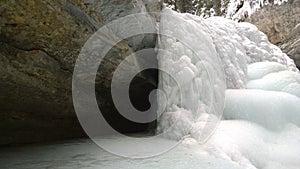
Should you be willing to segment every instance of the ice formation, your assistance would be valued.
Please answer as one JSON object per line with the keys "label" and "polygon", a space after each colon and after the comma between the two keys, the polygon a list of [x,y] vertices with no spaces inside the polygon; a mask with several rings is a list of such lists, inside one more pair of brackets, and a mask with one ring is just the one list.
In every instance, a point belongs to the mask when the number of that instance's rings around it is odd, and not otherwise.
{"label": "ice formation", "polygon": [[[159,48],[170,52],[160,52],[158,56],[159,66],[169,71],[171,75],[160,73],[159,88],[164,91],[168,99],[166,110],[159,119],[158,128],[158,133],[163,133],[167,130],[166,138],[178,140],[183,138],[189,139],[189,143],[204,143],[212,132],[216,130],[208,142],[203,145],[204,149],[216,156],[230,161],[244,168],[252,169],[256,168],[263,169],[297,168],[300,164],[300,152],[299,148],[300,140],[300,105],[300,75],[293,61],[277,47],[269,42],[265,34],[259,31],[255,26],[248,23],[239,23],[219,17],[213,17],[205,20],[189,14],[180,14],[165,8],[161,19],[160,26]],[[220,121],[221,115],[222,99],[226,95],[224,119]],[[163,36],[166,32],[175,36]],[[218,129],[216,124],[220,122]],[[226,93],[222,92],[227,88]]]}
{"label": "ice formation", "polygon": [[[19,148],[12,151],[4,151],[0,161],[4,169],[33,168],[100,168],[112,169],[119,168],[137,168],[150,169],[154,168],[173,169],[180,169],[184,168],[197,169],[201,168],[214,169],[299,169],[300,163],[300,75],[292,60],[277,47],[268,42],[267,37],[254,26],[247,23],[238,23],[222,18],[211,18],[204,20],[199,17],[187,14],[179,14],[166,8],[162,13],[158,48],[163,49],[158,52],[159,66],[169,73],[160,72],[159,87],[165,93],[165,97],[159,95],[158,99],[159,103],[164,103],[163,99],[167,98],[165,111],[160,117],[158,123],[158,133],[166,133],[164,136],[170,140],[159,140],[159,144],[154,147],[147,146],[146,148],[153,149],[158,148],[165,144],[174,144],[175,140],[182,140],[181,144],[165,154],[151,158],[137,159],[122,158],[108,153],[100,149],[90,142],[69,143],[51,146]],[[125,149],[129,152],[137,154],[144,149],[139,148],[127,150],[124,138],[107,140],[108,144],[115,142],[119,143],[117,149]],[[225,101],[225,107],[222,121],[223,105]],[[135,146],[136,142],[130,143]]]}

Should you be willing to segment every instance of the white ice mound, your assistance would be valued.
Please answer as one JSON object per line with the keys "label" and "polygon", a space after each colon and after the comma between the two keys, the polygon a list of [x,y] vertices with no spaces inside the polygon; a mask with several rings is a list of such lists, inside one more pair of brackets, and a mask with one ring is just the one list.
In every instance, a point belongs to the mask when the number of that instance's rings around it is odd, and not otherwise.
{"label": "white ice mound", "polygon": [[[158,51],[159,68],[167,71],[169,75],[161,71],[159,77],[159,89],[164,91],[164,96],[158,95],[158,101],[161,111],[166,105],[165,112],[158,120],[158,133],[166,133],[165,136],[172,139],[179,139],[189,135],[196,138],[200,142],[205,141],[214,130],[221,118],[223,112],[224,96],[224,89],[242,89],[247,87],[248,75],[254,80],[263,77],[269,73],[284,70],[297,72],[294,62],[290,59],[277,47],[269,42],[265,34],[259,31],[255,26],[248,23],[238,23],[224,18],[216,17],[205,19],[189,14],[181,14],[164,8],[159,26],[159,38],[158,48],[164,51]],[[279,91],[288,91],[297,95],[293,87],[298,86],[293,83],[286,86]],[[262,64],[266,70],[261,69],[259,64],[248,71],[248,65],[257,62],[271,62]],[[167,98],[166,104],[164,98]]]}
{"label": "white ice mound", "polygon": [[[189,144],[194,145],[196,141],[201,144],[211,136],[207,143],[202,147],[212,154],[246,169],[295,169],[300,167],[300,127],[300,75],[293,61],[277,47],[269,42],[266,36],[254,26],[248,23],[238,23],[222,18],[210,18],[206,20],[187,14],[180,14],[166,9],[161,13],[168,14],[168,17],[161,17],[160,33],[166,33],[171,36],[159,36],[159,48],[169,52],[159,52],[159,67],[169,71],[174,78],[160,72],[159,87],[168,98],[165,111],[158,120],[158,131],[168,138],[178,140],[186,138],[183,144]],[[221,120],[224,92],[225,84],[227,89],[224,114],[224,120]],[[226,83],[223,77],[222,68],[225,72]],[[160,103],[165,97],[158,96]]]}
{"label": "white ice mound", "polygon": [[226,101],[224,113],[224,118],[227,120],[244,120],[253,122],[265,127],[271,129],[277,130],[282,128],[286,125],[290,123],[300,126],[300,98],[290,94],[282,92],[278,92],[261,90],[226,90]]}
{"label": "white ice mound", "polygon": [[[158,129],[158,133],[164,133],[165,136],[172,139],[179,139],[190,134],[193,126],[198,120],[202,114],[206,114],[208,119],[204,125],[203,123],[204,133],[199,130],[201,138],[200,142],[208,138],[215,128],[217,123],[222,117],[224,101],[224,95],[226,87],[223,69],[220,59],[212,38],[208,32],[209,28],[207,23],[189,19],[189,15],[178,14],[170,10],[166,9],[162,13],[160,24],[159,49],[161,49],[158,54],[159,66],[160,70],[164,70],[166,72],[160,71],[159,80],[159,89],[164,91],[164,96],[158,96],[158,102],[162,106],[166,105],[165,112],[159,119]],[[167,103],[163,104],[165,100],[167,97]]]}
{"label": "white ice mound", "polygon": [[285,66],[289,70],[294,71],[298,71],[293,61],[284,53],[276,46],[270,43],[266,35],[258,30],[257,27],[249,23],[239,23],[219,17],[213,17],[206,20],[201,20],[204,22],[210,27],[209,33],[213,40],[225,71],[227,83],[227,88],[233,89],[238,88],[244,88],[246,85],[247,77],[247,65],[252,63],[261,62],[266,62],[266,61],[279,63]]}
{"label": "white ice mound", "polygon": [[288,71],[286,67],[277,63],[260,62],[262,63],[257,63],[249,65],[248,68],[248,74],[249,80],[247,84],[247,88],[252,89],[258,89],[274,91],[280,91],[292,94],[299,97],[300,99],[300,76],[299,72]]}
{"label": "white ice mound", "polygon": [[289,69],[285,66],[279,63],[275,62],[258,62],[256,63],[250,64],[248,67],[248,74],[247,79],[250,80],[254,80],[263,78],[265,76],[270,73],[274,73],[287,70]]}

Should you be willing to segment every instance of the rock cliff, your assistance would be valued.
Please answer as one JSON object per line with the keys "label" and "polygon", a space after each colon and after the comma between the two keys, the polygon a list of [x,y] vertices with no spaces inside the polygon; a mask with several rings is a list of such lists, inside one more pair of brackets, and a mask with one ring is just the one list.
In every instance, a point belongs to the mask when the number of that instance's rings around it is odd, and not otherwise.
{"label": "rock cliff", "polygon": [[[140,0],[62,0],[55,1],[47,0],[30,0],[26,1],[18,0],[2,0],[0,10],[0,117],[0,145],[6,145],[20,143],[26,143],[74,138],[85,136],[78,122],[73,108],[71,92],[73,68],[81,48],[89,37],[99,28],[105,24],[115,19],[134,13],[150,11],[155,12],[160,10],[161,5],[158,1]],[[140,38],[131,38],[120,42],[106,57],[106,63],[99,68],[100,72],[96,86],[105,93],[109,93],[110,82],[110,78],[115,68],[123,58],[135,51],[140,49],[155,46],[155,35],[144,35]],[[107,112],[111,110],[111,104],[107,102],[109,96],[102,94],[98,100],[100,106],[106,105]],[[126,126],[135,125],[123,120],[120,121]]]}
{"label": "rock cliff", "polygon": [[277,45],[286,53],[293,59],[294,59],[297,66],[300,67],[300,26],[300,0],[289,0],[288,2],[280,6],[276,5],[271,6],[267,6],[263,8],[255,13],[248,19],[246,21],[256,25],[259,29],[267,35],[269,39],[272,43]]}

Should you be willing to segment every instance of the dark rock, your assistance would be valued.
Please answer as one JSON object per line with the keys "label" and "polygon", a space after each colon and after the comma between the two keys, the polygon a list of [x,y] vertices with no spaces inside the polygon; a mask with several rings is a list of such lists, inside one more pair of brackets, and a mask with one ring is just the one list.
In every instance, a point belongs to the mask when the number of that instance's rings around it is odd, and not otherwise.
{"label": "dark rock", "polygon": [[[75,138],[81,137],[85,135],[80,126],[73,108],[71,91],[72,83],[72,74],[75,62],[82,47],[90,36],[101,26],[115,19],[131,14],[141,12],[152,11],[159,12],[161,5],[158,1],[126,0],[96,0],[92,1],[70,0],[67,1],[63,0],[54,1],[46,0],[30,0],[26,1],[12,0],[2,0],[0,10],[0,102],[0,130],[1,134],[0,139],[0,145],[4,145]],[[97,87],[108,93],[110,86],[110,76],[120,61],[133,52],[137,50],[153,46],[156,39],[154,35],[142,35],[136,39],[136,37],[122,41],[107,55],[104,65],[100,66]],[[106,105],[107,111],[112,110],[112,105],[107,103],[107,95],[101,93],[99,97],[99,107]]]}

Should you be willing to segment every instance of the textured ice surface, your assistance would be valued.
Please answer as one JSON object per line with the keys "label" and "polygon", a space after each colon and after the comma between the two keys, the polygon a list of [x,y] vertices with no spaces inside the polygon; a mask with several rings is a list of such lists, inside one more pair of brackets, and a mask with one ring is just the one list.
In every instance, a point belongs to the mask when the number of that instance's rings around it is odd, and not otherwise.
{"label": "textured ice surface", "polygon": [[247,87],[247,88],[252,89],[259,89],[275,91],[281,91],[289,93],[294,95],[300,97],[300,74],[296,72],[286,71],[282,71],[278,72],[272,73],[266,75],[260,79],[252,80],[248,82]]}
{"label": "textured ice surface", "polygon": [[[192,147],[203,142],[203,132],[210,132],[214,130],[207,130],[208,126],[214,128],[216,123],[220,118],[220,112],[211,110],[219,110],[219,105],[212,104],[211,98],[223,97],[222,90],[215,90],[212,86],[216,87],[219,83],[209,82],[210,78],[222,81],[218,72],[220,67],[224,69],[227,90],[226,95],[224,117],[210,139],[202,147],[206,151],[220,158],[234,163],[242,168],[251,169],[295,169],[300,166],[300,112],[299,73],[293,61],[277,47],[269,42],[265,34],[259,31],[255,26],[248,23],[238,23],[218,17],[214,17],[204,20],[198,17],[187,14],[180,14],[166,10],[162,12],[170,14],[176,19],[162,17],[163,31],[171,32],[178,37],[186,37],[186,41],[193,45],[197,52],[192,51],[183,43],[171,37],[161,36],[159,46],[167,50],[172,51],[178,55],[159,53],[159,67],[178,71],[178,83],[182,90],[176,89],[176,83],[161,72],[160,79],[160,87],[168,97],[166,112],[162,114],[159,120],[158,132],[170,131],[165,138],[179,140],[184,137],[192,143]],[[197,54],[201,56],[200,61],[195,59]],[[175,21],[181,19],[187,21],[180,23]],[[214,61],[206,58],[213,58],[218,57]],[[214,75],[212,70],[218,70]]]}
{"label": "textured ice surface", "polygon": [[272,62],[257,62],[259,63],[250,64],[248,67],[248,79],[247,88],[252,89],[258,89],[274,91],[279,91],[289,93],[296,96],[300,97],[300,75],[298,71],[288,71],[287,67],[284,65],[278,63]]}
{"label": "textured ice surface", "polygon": [[263,78],[265,76],[270,73],[275,73],[280,71],[284,71],[287,70],[287,67],[279,63],[275,62],[258,62],[256,63],[250,64],[248,67],[248,74],[247,79],[250,80],[254,80]]}
{"label": "textured ice surface", "polygon": [[[170,71],[171,77],[161,72],[159,79],[159,88],[163,90],[168,98],[167,103],[166,111],[159,120],[158,132],[161,133],[168,129],[168,131],[173,130],[174,136],[171,131],[166,136],[173,139],[183,137],[189,134],[197,137],[198,141],[203,141],[204,137],[214,130],[215,125],[222,115],[222,97],[224,97],[224,82],[227,89],[242,89],[247,88],[281,91],[290,93],[298,96],[299,94],[297,79],[299,73],[293,61],[277,47],[269,42],[265,34],[259,31],[254,25],[247,23],[239,23],[219,17],[213,17],[205,20],[197,16],[186,14],[180,14],[165,8],[162,16],[160,26],[159,48],[169,52],[160,52],[158,56],[160,68]],[[278,71],[279,75],[275,76],[270,73],[277,73]],[[163,36],[165,33],[173,36]],[[224,81],[223,75],[225,74],[226,81]],[[159,100],[163,97],[159,96]]]}
{"label": "textured ice surface", "polygon": [[[159,168],[164,169],[202,169],[299,169],[300,163],[300,121],[299,74],[292,60],[277,47],[268,42],[267,37],[254,26],[247,23],[238,23],[220,18],[210,18],[206,20],[187,14],[179,14],[167,9],[162,12],[171,16],[161,18],[160,33],[167,33],[170,37],[160,35],[159,40],[159,47],[168,51],[159,53],[159,66],[167,70],[171,75],[160,73],[159,86],[165,93],[168,99],[166,110],[158,121],[158,132],[168,131],[164,143],[174,144],[174,140],[184,140],[178,147],[162,155],[144,159],[132,159],[115,156],[100,149],[89,141],[85,141],[45,146],[8,149],[1,150],[0,157],[0,163],[1,169],[45,168],[66,169],[75,169],[79,168],[96,169],[138,168],[147,169]],[[222,113],[223,94],[226,94],[224,120],[220,120]],[[125,141],[114,137],[113,142],[119,142],[120,148]],[[164,102],[165,97],[159,97],[158,101]],[[130,150],[134,153],[139,153],[139,149]],[[224,91],[225,87],[232,90]],[[226,72],[224,77],[222,69]],[[226,77],[227,83],[223,83]],[[207,142],[204,138],[210,138]]]}
{"label": "textured ice surface", "polygon": [[[163,133],[167,138],[178,139],[183,137],[189,134],[192,128],[192,124],[196,123],[201,119],[200,114],[206,114],[208,119],[205,128],[201,134],[202,141],[208,138],[215,128],[216,124],[221,117],[222,113],[222,109],[224,102],[224,92],[226,87],[224,75],[219,56],[213,41],[209,33],[209,26],[197,17],[186,14],[178,14],[168,9],[165,9],[161,18],[159,30],[160,32],[159,48],[163,50],[158,52],[159,68],[166,71],[167,73],[161,71],[159,78],[159,87],[165,94],[167,101],[165,112],[159,120],[158,133]],[[159,96],[158,101],[161,104],[165,98]],[[172,132],[166,133],[167,130]]]}
{"label": "textured ice surface", "polygon": [[226,90],[226,101],[224,113],[224,119],[238,119],[250,121],[259,124],[264,127],[270,129],[278,130],[282,128],[287,124],[291,123],[297,126],[300,126],[300,98],[290,94],[282,92],[278,92],[261,90]]}

